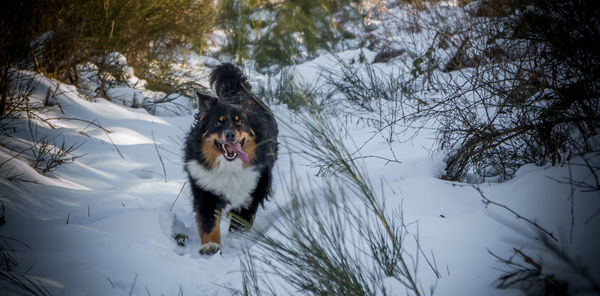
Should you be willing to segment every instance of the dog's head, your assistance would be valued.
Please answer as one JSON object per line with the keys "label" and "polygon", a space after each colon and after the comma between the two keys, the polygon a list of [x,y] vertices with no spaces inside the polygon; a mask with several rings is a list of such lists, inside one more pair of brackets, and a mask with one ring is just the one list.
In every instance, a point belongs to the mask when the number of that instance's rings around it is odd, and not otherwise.
{"label": "dog's head", "polygon": [[255,159],[256,140],[256,136],[249,124],[248,111],[243,105],[233,105],[224,103],[217,99],[209,96],[200,97],[200,108],[203,110],[197,118],[202,127],[202,153],[208,165],[212,168],[221,156],[228,161],[234,161],[239,158],[245,165],[249,164]]}

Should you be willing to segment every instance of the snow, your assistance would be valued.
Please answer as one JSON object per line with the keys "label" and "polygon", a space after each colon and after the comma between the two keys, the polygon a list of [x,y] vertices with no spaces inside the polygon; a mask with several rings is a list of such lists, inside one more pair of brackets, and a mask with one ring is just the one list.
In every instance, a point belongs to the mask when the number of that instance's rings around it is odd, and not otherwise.
{"label": "snow", "polygon": [[[30,266],[28,274],[39,280],[57,295],[109,295],[134,294],[174,295],[182,290],[185,295],[220,295],[229,293],[227,288],[241,288],[240,258],[245,244],[244,239],[232,234],[224,234],[223,254],[205,258],[198,254],[199,243],[181,158],[182,141],[193,120],[192,116],[162,117],[151,115],[142,109],[134,109],[101,99],[86,100],[64,84],[65,91],[56,97],[64,113],[54,107],[41,115],[47,118],[78,118],[93,119],[111,133],[105,133],[100,128],[78,121],[56,119],[51,122],[58,128],[51,131],[38,121],[39,128],[50,135],[62,135],[70,142],[84,142],[77,152],[83,156],[45,176],[38,173],[17,157],[9,160],[3,169],[10,166],[36,183],[18,184],[1,179],[1,200],[6,206],[7,223],[2,229],[2,235],[26,242],[32,249],[18,248],[15,253],[21,271]],[[433,140],[426,134],[419,138],[391,145],[402,163],[387,163],[381,160],[364,161],[374,184],[385,178],[386,209],[402,209],[406,221],[418,221],[420,244],[433,252],[442,273],[436,289],[446,295],[521,295],[517,291],[493,289],[491,285],[499,276],[495,259],[488,254],[488,249],[507,256],[514,245],[535,248],[534,231],[503,209],[484,205],[477,192],[468,184],[451,183],[437,178],[443,170],[443,157],[429,152]],[[561,235],[569,231],[559,225],[569,225],[569,186],[550,179],[568,177],[568,167],[538,167],[529,164],[517,172],[514,179],[502,184],[481,184],[481,189],[489,199],[505,204]],[[587,224],[576,220],[573,253],[597,260],[600,244],[597,239],[599,218]],[[257,226],[276,216],[275,203],[282,205],[288,200],[281,182],[289,161],[304,162],[299,158],[285,153],[286,145],[282,145],[283,149],[277,167],[274,202],[258,213]],[[588,194],[578,193],[574,208],[578,218],[591,216],[600,204]],[[379,139],[364,147],[361,154],[382,154],[388,144]],[[352,132],[353,139],[368,138],[372,130],[355,126]],[[177,246],[173,237],[178,232],[190,237],[185,247]],[[324,61],[319,60],[299,67],[299,73],[308,73]],[[285,108],[274,106],[279,119],[289,117]],[[158,145],[166,171],[166,182],[154,142]],[[388,289],[395,290],[399,284],[388,278],[384,283]],[[17,137],[25,133],[25,125],[15,125]],[[595,276],[599,275],[597,264],[589,264]],[[10,158],[6,151],[1,151],[2,162]],[[299,166],[305,171],[297,175],[310,174],[311,168]],[[183,185],[186,189],[176,201],[177,196]],[[283,138],[291,132],[283,128]],[[46,87],[56,87],[51,83],[42,83]]]}
{"label": "snow", "polygon": [[[169,108],[157,110],[151,114],[145,109],[132,107],[134,100],[141,104],[153,94],[127,87],[108,88],[107,93],[111,100],[85,96],[90,93],[37,75],[38,83],[29,100],[42,105],[49,89],[52,93],[52,106],[36,113],[53,126],[32,118],[39,134],[68,144],[82,143],[74,153],[80,157],[44,175],[33,169],[25,157],[16,157],[4,148],[0,149],[0,200],[6,207],[7,224],[0,228],[0,235],[26,243],[30,248],[15,244],[13,253],[19,264],[15,269],[41,282],[55,295],[228,295],[231,289],[241,289],[243,251],[253,252],[257,247],[239,235],[227,233],[227,221],[222,222],[223,245],[221,254],[203,257],[197,253],[200,245],[182,158],[183,140],[193,121],[192,105],[188,97],[176,96]],[[422,262],[418,273],[423,287],[435,286],[436,293],[442,295],[523,295],[519,290],[495,290],[494,283],[503,273],[503,267],[489,252],[505,258],[513,254],[512,249],[517,248],[547,263],[548,271],[569,278],[573,270],[563,265],[541,245],[534,227],[503,208],[483,203],[478,188],[489,200],[505,205],[553,233],[567,248],[569,255],[585,264],[594,280],[600,279],[600,216],[593,217],[600,207],[597,192],[572,191],[566,179],[583,180],[590,174],[580,158],[573,158],[571,165],[555,166],[524,165],[508,182],[475,184],[450,182],[438,178],[444,171],[444,153],[434,150],[433,130],[423,129],[416,137],[390,143],[371,126],[348,120],[343,140],[349,149],[362,147],[357,155],[397,158],[397,162],[367,157],[362,162],[372,184],[384,184],[376,193],[384,199],[388,213],[401,211],[412,235],[418,235],[420,248],[433,255],[441,277],[436,278]],[[257,214],[255,226],[270,232],[270,223],[279,223],[279,208],[288,206],[290,198],[286,191],[286,181],[293,176],[312,190],[318,190],[317,170],[300,155],[292,139],[301,128],[294,114],[284,106],[271,106],[280,123],[280,156],[275,168],[274,197]],[[334,72],[340,69],[337,58],[329,53],[310,61],[290,68],[295,80],[303,84],[320,84],[324,67]],[[376,53],[364,49],[344,51],[338,55],[347,62],[359,60],[361,54],[370,62]],[[14,139],[26,140],[28,133],[26,120],[20,118],[12,126]],[[405,294],[404,286],[393,278],[384,278],[384,288],[391,294]],[[215,59],[197,56],[189,61],[195,68],[198,61],[216,65]],[[178,246],[174,238],[177,233],[188,236],[185,246]],[[394,72],[393,63],[376,65],[384,73]],[[417,249],[414,240],[406,240],[407,253]],[[280,282],[278,292],[286,294],[293,289]],[[8,180],[16,173],[27,182]],[[123,57],[115,53],[118,63],[127,64]],[[265,77],[248,76],[255,81],[265,81]],[[571,234],[571,209],[573,205],[574,220]],[[207,73],[208,69],[199,69],[197,73]],[[138,81],[131,72],[129,79]]]}

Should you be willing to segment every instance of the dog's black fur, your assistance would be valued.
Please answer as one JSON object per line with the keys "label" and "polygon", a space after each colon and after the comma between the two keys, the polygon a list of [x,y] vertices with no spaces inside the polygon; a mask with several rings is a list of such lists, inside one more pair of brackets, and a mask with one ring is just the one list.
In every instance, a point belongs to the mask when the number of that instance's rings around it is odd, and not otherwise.
{"label": "dog's black fur", "polygon": [[[218,227],[220,211],[228,210],[252,225],[258,206],[267,199],[271,191],[272,169],[276,160],[278,131],[276,122],[272,113],[260,100],[250,93],[251,88],[246,77],[238,68],[231,64],[221,64],[210,75],[210,84],[218,97],[214,97],[198,93],[199,111],[195,117],[195,122],[185,141],[185,169],[188,174],[193,198],[194,209],[203,246],[199,252],[205,254],[211,254],[220,250],[220,238]],[[244,226],[233,219],[229,230],[241,230]],[[240,144],[241,152],[232,152],[228,144]],[[243,188],[228,196],[229,184],[234,188]],[[248,153],[248,163],[243,162],[243,152]],[[244,202],[240,202],[240,191]],[[234,195],[239,197],[229,198]]]}

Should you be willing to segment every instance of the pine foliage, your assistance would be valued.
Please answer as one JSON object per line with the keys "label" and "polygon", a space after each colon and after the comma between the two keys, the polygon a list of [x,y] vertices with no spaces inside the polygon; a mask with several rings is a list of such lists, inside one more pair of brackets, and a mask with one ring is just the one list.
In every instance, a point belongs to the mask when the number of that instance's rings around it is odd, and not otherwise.
{"label": "pine foliage", "polygon": [[249,58],[255,60],[258,70],[274,72],[282,66],[289,65],[315,57],[319,50],[326,50],[331,49],[335,41],[339,41],[343,34],[342,25],[350,18],[357,18],[357,1],[349,0],[335,1],[331,0],[308,1],[304,0],[286,1],[251,0],[226,0],[221,2],[218,9],[219,13],[217,25],[225,31],[227,38],[227,43],[222,52],[230,56],[239,64],[244,60]]}
{"label": "pine foliage", "polygon": [[7,39],[7,52],[21,47],[20,56],[10,56],[13,61],[21,61],[27,58],[30,67],[51,77],[71,83],[78,83],[77,65],[95,61],[102,70],[101,58],[112,52],[119,52],[125,55],[128,61],[140,75],[148,74],[153,65],[172,58],[183,49],[190,49],[201,52],[205,42],[206,34],[212,28],[214,7],[211,0],[156,0],[152,1],[132,0],[114,0],[96,1],[74,0],[8,1],[3,4],[2,21],[10,24],[9,30],[3,30],[3,39]]}

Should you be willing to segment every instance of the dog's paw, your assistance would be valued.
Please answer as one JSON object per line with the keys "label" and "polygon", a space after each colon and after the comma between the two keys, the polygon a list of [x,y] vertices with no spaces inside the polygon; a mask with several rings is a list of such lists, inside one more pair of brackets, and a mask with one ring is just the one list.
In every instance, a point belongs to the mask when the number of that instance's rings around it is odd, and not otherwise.
{"label": "dog's paw", "polygon": [[202,255],[212,255],[216,253],[221,250],[221,248],[220,244],[212,242],[209,242],[204,244],[200,247],[199,252]]}

